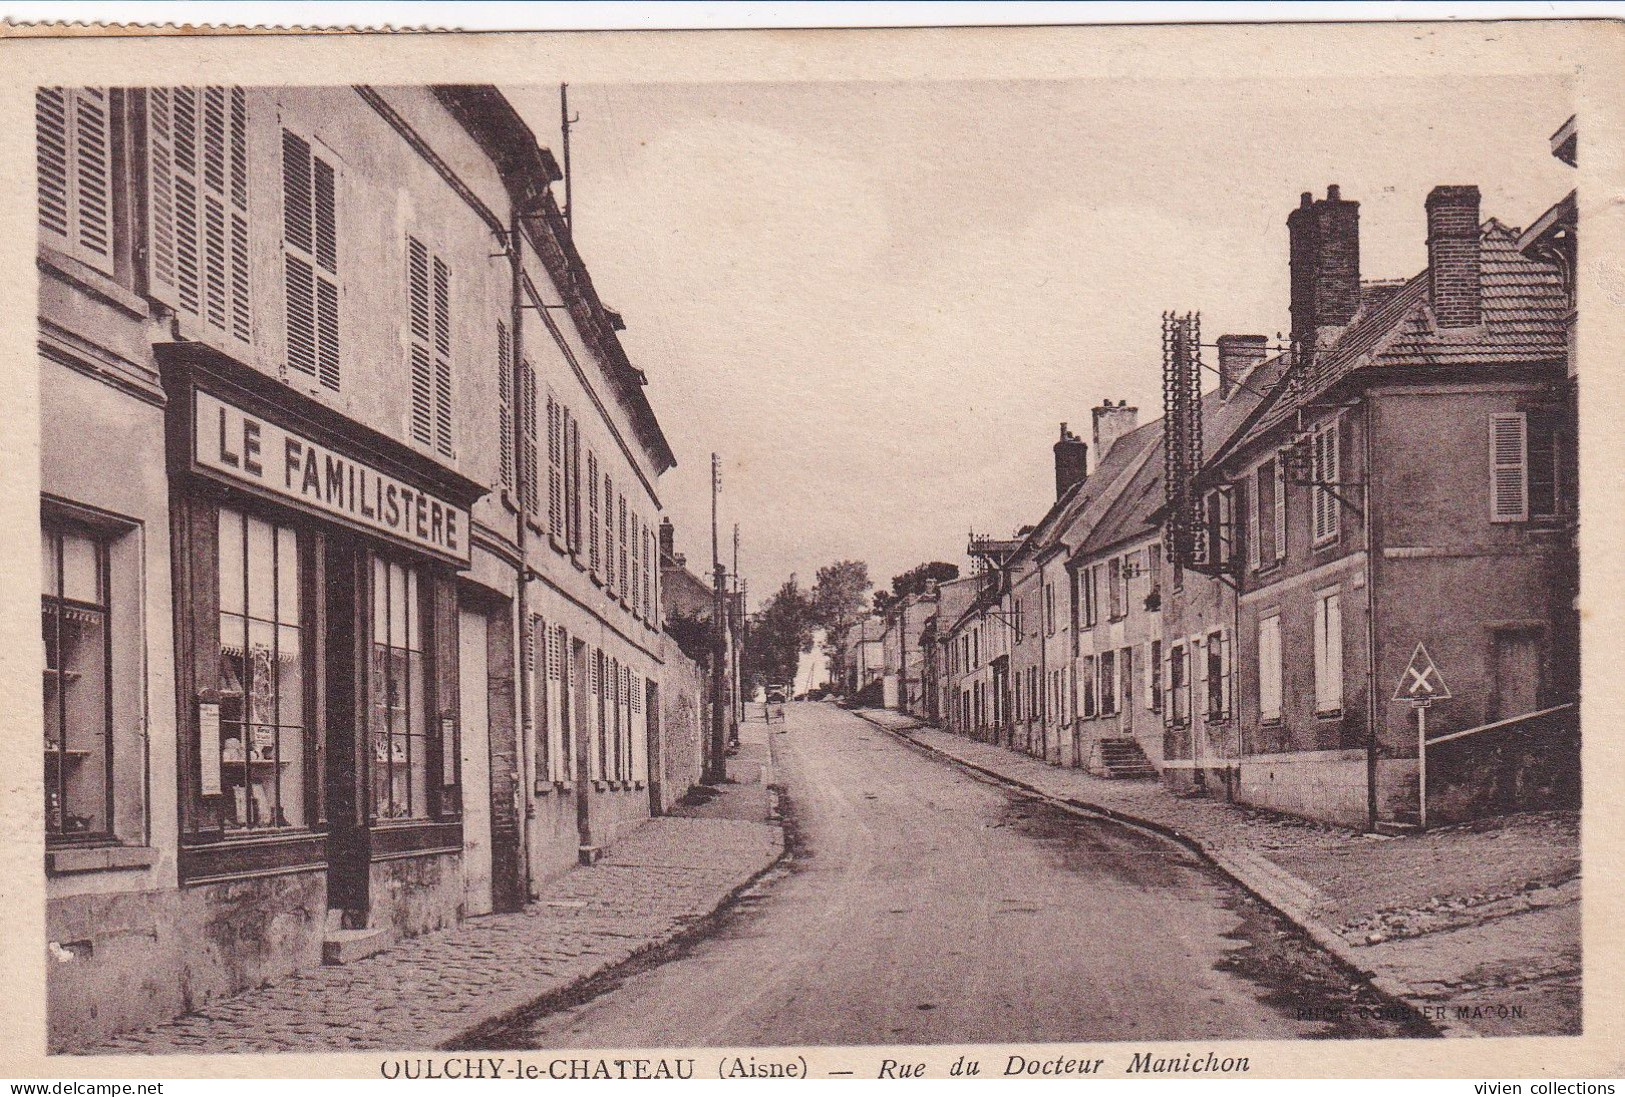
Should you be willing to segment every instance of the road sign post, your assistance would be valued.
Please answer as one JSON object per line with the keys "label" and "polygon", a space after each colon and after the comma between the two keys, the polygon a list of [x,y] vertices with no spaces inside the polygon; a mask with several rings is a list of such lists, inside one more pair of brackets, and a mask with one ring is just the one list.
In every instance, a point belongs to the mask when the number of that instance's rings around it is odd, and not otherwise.
{"label": "road sign post", "polygon": [[1427,805],[1426,801],[1427,781],[1426,755],[1427,749],[1427,710],[1435,700],[1452,698],[1452,693],[1422,642],[1418,643],[1411,659],[1402,674],[1392,700],[1408,702],[1416,712],[1418,745],[1418,824],[1424,830],[1427,825]]}

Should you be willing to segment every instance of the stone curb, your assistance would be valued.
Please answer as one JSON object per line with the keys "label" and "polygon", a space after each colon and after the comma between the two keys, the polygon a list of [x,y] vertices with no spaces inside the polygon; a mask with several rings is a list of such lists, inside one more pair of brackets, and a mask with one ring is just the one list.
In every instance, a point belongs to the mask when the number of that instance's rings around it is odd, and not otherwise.
{"label": "stone curb", "polygon": [[563,1002],[598,980],[658,949],[699,940],[705,936],[743,894],[784,861],[788,853],[776,789],[771,791],[769,821],[759,824],[775,830],[772,856],[737,884],[723,889],[688,922],[661,935],[643,941],[626,954],[608,959],[598,967],[545,990],[529,990],[507,997],[488,1011],[485,1017],[471,1024],[465,1022],[432,1035],[424,1044],[440,1051],[467,1050],[472,1043],[555,1001]]}
{"label": "stone curb", "polygon": [[[1249,894],[1288,920],[1350,971],[1382,994],[1403,1006],[1421,994],[1403,982],[1368,968],[1347,942],[1321,924],[1313,914],[1285,896],[1265,875],[1226,856],[1222,850],[1211,848],[1200,839],[1168,825],[1085,801],[1058,797],[1018,779],[971,762],[913,737],[910,731],[929,726],[915,721],[911,727],[892,728],[857,709],[852,712],[873,726],[891,734],[910,745],[1002,784],[1022,791],[1075,814],[1098,817],[1157,835],[1181,845],[1221,872]],[[1477,1036],[1474,1030],[1445,1021],[1417,1018],[1430,1029],[1442,1036]]]}

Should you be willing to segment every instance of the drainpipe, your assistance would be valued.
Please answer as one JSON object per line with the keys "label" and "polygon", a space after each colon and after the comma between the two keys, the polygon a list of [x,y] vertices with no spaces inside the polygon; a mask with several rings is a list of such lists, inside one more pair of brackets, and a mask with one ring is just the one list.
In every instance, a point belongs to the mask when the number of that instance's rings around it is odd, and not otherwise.
{"label": "drainpipe", "polygon": [[[1367,720],[1366,751],[1368,828],[1375,831],[1378,814],[1377,767],[1379,746],[1377,728],[1377,708],[1378,702],[1375,603],[1376,554],[1378,550],[1373,530],[1375,516],[1372,506],[1372,482],[1374,474],[1372,437],[1372,402],[1368,393],[1363,402],[1363,473],[1361,477],[1365,557],[1366,641],[1367,649]],[[1425,790],[1419,787],[1419,794],[1425,797]]]}
{"label": "drainpipe", "polygon": [[[523,455],[524,422],[536,410],[528,406],[523,384],[523,304],[522,233],[517,208],[510,213],[508,250],[511,276],[510,390],[513,394],[510,428],[517,510],[516,541],[519,562],[516,572],[516,612],[519,624],[515,634],[519,641],[517,662],[523,663],[526,631],[529,627],[528,592],[527,518],[524,506],[526,486]],[[531,669],[522,665],[517,678],[520,734],[516,746],[516,759],[519,771],[521,850],[524,880],[524,903],[535,897],[531,852],[531,824],[535,813],[530,741],[535,733],[533,714]],[[545,642],[545,638],[533,638],[533,643]]]}

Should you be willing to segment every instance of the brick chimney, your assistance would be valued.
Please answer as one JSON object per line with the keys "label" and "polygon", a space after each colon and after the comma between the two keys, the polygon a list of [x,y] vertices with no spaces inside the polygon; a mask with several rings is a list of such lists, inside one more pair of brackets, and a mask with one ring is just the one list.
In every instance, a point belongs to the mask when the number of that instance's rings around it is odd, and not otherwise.
{"label": "brick chimney", "polygon": [[674,539],[674,527],[669,516],[662,518],[658,531],[659,557],[662,564],[674,566],[682,566],[685,562],[685,558],[680,556],[675,552]]}
{"label": "brick chimney", "polygon": [[1102,405],[1092,409],[1094,446],[1097,463],[1105,459],[1115,440],[1137,428],[1138,408],[1128,407],[1125,400],[1114,405],[1108,398]]}
{"label": "brick chimney", "polygon": [[1315,200],[1310,192],[1302,193],[1299,207],[1288,216],[1291,275],[1290,310],[1293,342],[1316,342],[1322,329],[1344,327],[1352,320],[1360,300],[1358,203],[1342,199],[1338,185],[1329,185],[1326,199]]}
{"label": "brick chimney", "polygon": [[1431,191],[1426,200],[1427,213],[1430,293],[1436,323],[1439,328],[1462,328],[1478,326],[1482,321],[1480,270],[1481,261],[1479,219],[1480,192],[1476,186],[1438,186]]}
{"label": "brick chimney", "polygon": [[1241,381],[1268,357],[1268,341],[1265,335],[1245,335],[1227,334],[1219,337],[1217,341],[1218,354],[1219,388],[1221,398],[1227,398]]}
{"label": "brick chimney", "polygon": [[1063,422],[1060,426],[1060,437],[1053,447],[1055,471],[1056,495],[1059,499],[1074,485],[1086,479],[1088,445],[1068,429],[1068,424]]}

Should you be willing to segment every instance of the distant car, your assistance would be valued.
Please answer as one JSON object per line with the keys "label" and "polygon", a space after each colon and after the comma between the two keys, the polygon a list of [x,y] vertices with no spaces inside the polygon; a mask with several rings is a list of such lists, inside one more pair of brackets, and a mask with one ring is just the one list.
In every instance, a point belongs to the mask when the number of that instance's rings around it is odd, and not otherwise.
{"label": "distant car", "polygon": [[771,704],[784,704],[787,697],[787,688],[781,684],[773,684],[766,687],[766,694],[767,702]]}

